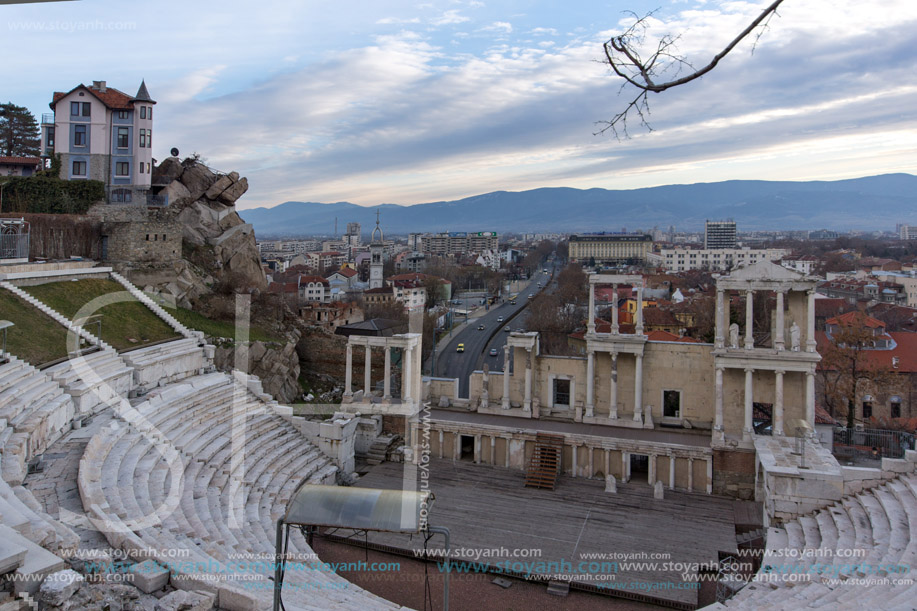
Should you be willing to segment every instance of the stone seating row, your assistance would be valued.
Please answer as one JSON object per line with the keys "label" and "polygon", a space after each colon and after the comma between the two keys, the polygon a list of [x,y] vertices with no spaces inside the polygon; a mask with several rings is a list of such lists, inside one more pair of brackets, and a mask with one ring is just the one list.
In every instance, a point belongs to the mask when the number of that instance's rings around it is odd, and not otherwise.
{"label": "stone seating row", "polygon": [[197,337],[176,340],[143,348],[122,352],[120,357],[133,368],[133,379],[135,387],[148,389],[161,385],[178,381],[201,373],[208,363],[205,354],[205,349]]}
{"label": "stone seating row", "polygon": [[76,356],[44,370],[51,378],[58,382],[73,399],[76,414],[81,417],[90,416],[100,411],[121,397],[127,396],[133,386],[133,369],[127,366],[114,350],[103,349],[89,354]]}
{"label": "stone seating row", "polygon": [[[91,439],[80,465],[80,490],[85,508],[98,519],[107,518],[124,531],[107,535],[112,545],[119,544],[185,548],[223,570],[241,554],[273,554],[275,522],[302,481],[334,484],[337,467],[268,404],[231,376],[215,373],[195,377],[154,391],[138,409],[131,425],[113,423]],[[364,608],[399,608],[393,604],[357,588],[334,573],[308,569],[288,571],[284,582],[300,588],[284,590],[284,603],[287,609]],[[173,570],[173,582],[186,580],[196,587],[209,583],[208,591],[216,591],[221,608],[231,594],[239,605],[245,594],[254,608],[268,608],[272,589],[240,591],[238,586],[208,582],[202,577]],[[258,584],[270,584],[274,574],[268,565],[251,564],[247,568],[233,567],[243,580]],[[149,523],[137,523],[137,516],[155,516]],[[296,545],[299,551],[311,553],[304,541]],[[231,588],[228,594],[222,594],[221,587]]]}
{"label": "stone seating row", "polygon": [[906,474],[875,488],[849,496],[827,508],[785,523],[783,528],[770,528],[761,569],[754,580],[723,605],[730,609],[788,609],[811,608],[848,609],[873,607],[883,609],[911,608],[917,593],[917,582],[907,583],[915,578],[912,570],[917,568],[917,475]]}

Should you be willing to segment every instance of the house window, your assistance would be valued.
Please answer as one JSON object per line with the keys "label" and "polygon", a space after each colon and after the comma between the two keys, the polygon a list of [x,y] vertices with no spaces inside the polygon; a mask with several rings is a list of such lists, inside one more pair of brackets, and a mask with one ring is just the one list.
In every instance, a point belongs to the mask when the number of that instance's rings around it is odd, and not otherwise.
{"label": "house window", "polygon": [[85,102],[81,103],[82,116],[86,117],[90,117],[91,115],[91,104],[88,102]]}
{"label": "house window", "polygon": [[74,161],[72,165],[72,175],[77,176],[86,176],[86,161]]}
{"label": "house window", "polygon": [[74,128],[74,146],[86,146],[86,125],[76,125]]}
{"label": "house window", "polygon": [[554,390],[553,405],[570,405],[570,380],[560,379],[554,379]]}
{"label": "house window", "polygon": [[890,414],[891,418],[901,418],[901,402],[899,397],[893,397],[890,404]]}
{"label": "house window", "polygon": [[146,147],[147,135],[147,130],[145,129],[140,129],[139,132],[139,141],[140,139],[139,145],[142,149]]}
{"label": "house window", "polygon": [[139,172],[140,174],[144,173],[144,169],[145,165],[142,161],[139,165]]}
{"label": "house window", "polygon": [[53,149],[55,142],[55,127],[47,127],[47,141],[46,146]]}
{"label": "house window", "polygon": [[146,108],[145,106],[141,106],[140,109],[140,118],[142,119],[146,119]]}
{"label": "house window", "polygon": [[148,119],[152,120],[153,109],[152,107],[148,107],[147,116]]}
{"label": "house window", "polygon": [[111,193],[111,202],[118,203],[128,203],[132,201],[132,193],[130,189],[113,189]]}
{"label": "house window", "polygon": [[79,116],[80,112],[80,103],[78,102],[71,102],[71,110],[70,112],[71,116]]}
{"label": "house window", "polygon": [[864,419],[872,417],[873,407],[873,403],[870,401],[863,401],[862,406],[862,415]]}
{"label": "house window", "polygon": [[129,162],[117,162],[116,165],[116,173],[115,171],[116,176],[129,176]]}
{"label": "house window", "polygon": [[124,120],[129,119],[130,113],[129,115],[129,111],[125,110],[119,110],[118,113],[118,118]]}
{"label": "house window", "polygon": [[147,148],[151,148],[152,144],[152,130],[148,130],[147,143]]}
{"label": "house window", "polygon": [[663,416],[671,418],[680,418],[680,391],[674,390],[663,390]]}
{"label": "house window", "polygon": [[117,148],[128,148],[129,138],[129,131],[127,127],[119,127],[117,133]]}

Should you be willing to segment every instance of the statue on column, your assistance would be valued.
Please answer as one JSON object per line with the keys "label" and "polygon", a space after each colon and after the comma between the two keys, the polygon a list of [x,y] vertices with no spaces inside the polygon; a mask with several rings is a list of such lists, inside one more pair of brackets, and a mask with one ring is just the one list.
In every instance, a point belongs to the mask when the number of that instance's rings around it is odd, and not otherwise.
{"label": "statue on column", "polygon": [[800,351],[800,329],[796,322],[794,321],[790,328],[790,335],[791,351]]}
{"label": "statue on column", "polygon": [[738,348],[739,344],[739,325],[736,323],[732,323],[729,327],[729,346],[732,348]]}

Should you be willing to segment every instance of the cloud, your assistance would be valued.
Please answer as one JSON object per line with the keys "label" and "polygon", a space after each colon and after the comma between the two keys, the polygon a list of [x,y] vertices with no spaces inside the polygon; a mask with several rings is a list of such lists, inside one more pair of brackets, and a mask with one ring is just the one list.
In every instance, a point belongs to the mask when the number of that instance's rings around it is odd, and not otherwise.
{"label": "cloud", "polygon": [[167,82],[164,87],[160,87],[161,91],[157,95],[159,101],[165,104],[180,104],[191,100],[208,90],[217,80],[218,75],[226,69],[226,65],[217,65],[196,70],[185,75],[171,82]]}
{"label": "cloud", "polygon": [[507,33],[507,34],[513,32],[513,27],[510,23],[506,22],[502,22],[498,21],[491,24],[487,26],[480,28],[480,31],[489,31]]}
{"label": "cloud", "polygon": [[420,19],[416,17],[407,19],[403,18],[390,17],[386,17],[376,21],[376,24],[382,25],[399,24],[415,24],[420,23]]}
{"label": "cloud", "polygon": [[430,23],[435,26],[457,24],[467,22],[471,19],[467,17],[459,14],[458,9],[446,10],[440,17],[432,19]]}

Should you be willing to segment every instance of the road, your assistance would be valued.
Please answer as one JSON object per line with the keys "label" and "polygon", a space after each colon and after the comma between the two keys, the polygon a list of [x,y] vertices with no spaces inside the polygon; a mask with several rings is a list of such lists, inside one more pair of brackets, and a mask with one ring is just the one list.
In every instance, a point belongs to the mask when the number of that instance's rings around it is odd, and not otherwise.
{"label": "road", "polygon": [[[550,264],[546,264],[546,272],[539,269],[527,287],[518,294],[515,306],[508,301],[498,306],[492,306],[486,314],[469,320],[467,326],[459,332],[446,344],[437,346],[438,351],[435,366],[436,377],[459,378],[459,396],[467,397],[469,388],[468,379],[472,372],[481,368],[486,361],[491,370],[501,370],[503,363],[503,348],[508,334],[503,331],[506,326],[513,330],[524,329],[524,321],[527,314],[525,309],[529,302],[528,295],[534,295],[543,289],[538,284],[547,285],[550,281],[553,269]],[[496,348],[498,353],[494,358],[488,355],[490,348]],[[455,350],[460,343],[464,343],[464,352],[460,353]],[[503,322],[497,322],[502,316]]]}

